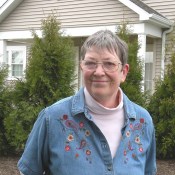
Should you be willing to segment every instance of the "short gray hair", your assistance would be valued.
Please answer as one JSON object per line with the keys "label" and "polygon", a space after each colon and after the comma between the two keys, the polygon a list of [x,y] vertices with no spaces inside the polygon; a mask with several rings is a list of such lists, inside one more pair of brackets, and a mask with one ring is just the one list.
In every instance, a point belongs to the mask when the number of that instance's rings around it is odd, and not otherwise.
{"label": "short gray hair", "polygon": [[81,59],[84,59],[86,53],[90,48],[94,46],[100,49],[104,49],[105,48],[110,52],[112,53],[114,50],[115,52],[119,58],[122,64],[125,65],[127,63],[128,55],[128,47],[126,43],[122,40],[115,34],[109,30],[100,30],[87,38],[81,48],[81,53],[80,51],[81,57]]}

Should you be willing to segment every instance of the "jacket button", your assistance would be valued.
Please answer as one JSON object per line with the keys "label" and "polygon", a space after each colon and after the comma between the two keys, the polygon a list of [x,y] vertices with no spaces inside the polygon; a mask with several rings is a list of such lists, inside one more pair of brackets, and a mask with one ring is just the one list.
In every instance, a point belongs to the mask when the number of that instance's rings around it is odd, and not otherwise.
{"label": "jacket button", "polygon": [[112,165],[108,165],[107,169],[108,171],[112,171]]}

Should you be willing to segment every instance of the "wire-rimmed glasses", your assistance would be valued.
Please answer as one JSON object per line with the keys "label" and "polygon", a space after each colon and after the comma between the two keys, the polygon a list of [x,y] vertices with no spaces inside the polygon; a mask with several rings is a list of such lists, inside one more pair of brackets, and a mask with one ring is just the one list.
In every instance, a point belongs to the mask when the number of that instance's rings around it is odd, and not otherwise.
{"label": "wire-rimmed glasses", "polygon": [[114,72],[118,70],[120,64],[121,65],[123,64],[116,61],[110,61],[106,60],[99,62],[100,61],[86,60],[82,60],[81,62],[81,66],[83,70],[91,71],[95,71],[99,63],[100,64],[101,64],[105,72]]}

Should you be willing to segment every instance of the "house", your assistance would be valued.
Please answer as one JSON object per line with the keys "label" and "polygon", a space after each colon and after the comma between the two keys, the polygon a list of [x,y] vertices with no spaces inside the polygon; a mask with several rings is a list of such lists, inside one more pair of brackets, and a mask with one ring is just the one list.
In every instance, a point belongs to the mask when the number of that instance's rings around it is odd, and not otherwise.
{"label": "house", "polygon": [[[166,56],[165,47],[168,42],[167,35],[173,31],[173,22],[175,14],[175,0],[169,0],[160,1],[156,0],[100,0],[96,1],[92,0],[6,0],[4,4],[0,8],[0,63],[9,64],[9,75],[8,80],[12,80],[18,77],[22,77],[28,60],[27,56],[32,40],[31,29],[35,29],[39,35],[41,34],[40,27],[41,23],[41,19],[45,19],[50,14],[54,11],[58,16],[61,23],[62,29],[66,35],[70,35],[74,41],[76,52],[76,61],[79,62],[79,53],[82,42],[88,36],[101,29],[108,29],[114,32],[116,31],[116,26],[121,24],[123,20],[127,21],[133,35],[137,37],[141,45],[138,54],[145,65],[144,70],[144,89],[153,91],[154,87],[154,79],[157,77],[162,77],[164,74],[165,68],[169,61]],[[81,84],[81,74],[78,79],[79,87]],[[77,65],[77,73],[79,69]]]}

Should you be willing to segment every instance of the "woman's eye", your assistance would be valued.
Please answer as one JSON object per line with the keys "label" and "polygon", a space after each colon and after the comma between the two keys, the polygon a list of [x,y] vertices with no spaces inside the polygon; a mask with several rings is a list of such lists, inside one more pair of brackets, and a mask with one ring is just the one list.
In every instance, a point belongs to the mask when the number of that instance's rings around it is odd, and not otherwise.
{"label": "woman's eye", "polygon": [[95,62],[87,61],[86,61],[85,65],[96,65],[96,63]]}
{"label": "woman's eye", "polygon": [[107,66],[114,66],[116,65],[112,62],[105,62],[104,64]]}

